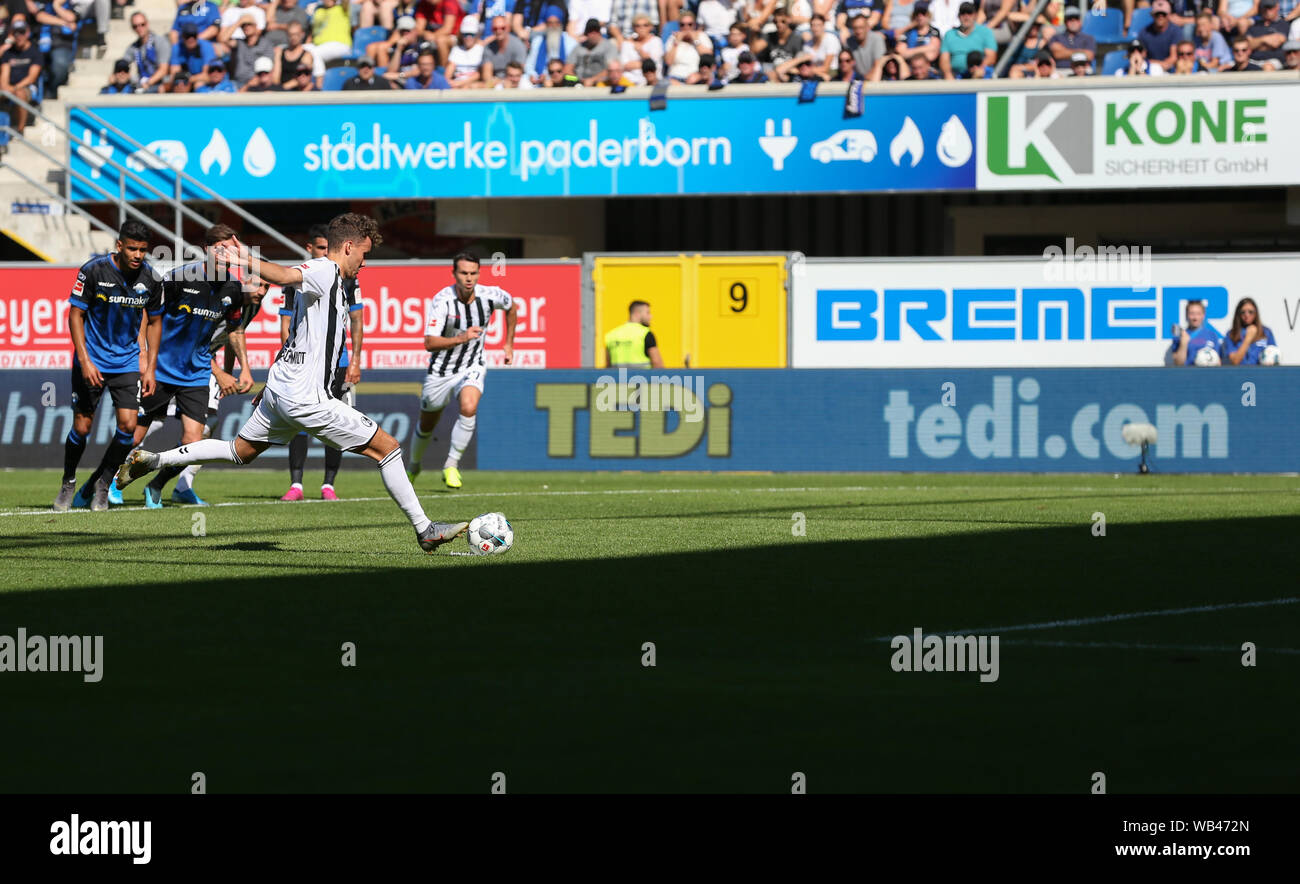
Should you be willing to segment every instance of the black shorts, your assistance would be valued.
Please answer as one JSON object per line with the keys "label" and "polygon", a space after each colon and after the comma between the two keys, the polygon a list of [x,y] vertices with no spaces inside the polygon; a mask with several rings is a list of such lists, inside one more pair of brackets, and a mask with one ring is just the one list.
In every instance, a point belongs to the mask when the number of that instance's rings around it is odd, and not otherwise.
{"label": "black shorts", "polygon": [[136,410],[140,403],[140,375],[138,371],[113,374],[102,374],[104,384],[98,388],[92,388],[86,383],[78,364],[74,362],[72,370],[72,406],[75,414],[94,417],[103,393],[109,391],[114,408]]}
{"label": "black shorts", "polygon": [[144,398],[140,405],[141,411],[140,423],[146,425],[166,417],[169,403],[174,399],[176,403],[176,413],[204,424],[208,417],[208,405],[209,391],[208,386],[182,386],[159,381],[156,385],[155,393],[151,396]]}

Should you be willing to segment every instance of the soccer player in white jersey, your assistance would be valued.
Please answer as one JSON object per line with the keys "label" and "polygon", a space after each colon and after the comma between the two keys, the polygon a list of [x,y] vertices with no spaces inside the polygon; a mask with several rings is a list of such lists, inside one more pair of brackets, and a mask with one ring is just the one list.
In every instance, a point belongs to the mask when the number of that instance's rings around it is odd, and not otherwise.
{"label": "soccer player in white jersey", "polygon": [[120,488],[156,469],[205,462],[250,463],[272,444],[287,444],[302,430],[331,446],[360,453],[377,462],[385,487],[413,525],[420,546],[428,553],[466,531],[468,522],[436,523],[427,517],[404,470],[400,444],[365,415],[331,394],[331,386],[348,316],[344,281],[356,278],[371,247],[381,241],[376,223],[370,217],[349,213],[334,218],[328,226],[328,255],[291,267],[254,259],[242,249],[237,253],[224,249],[222,257],[231,263],[246,267],[271,284],[296,287],[295,312],[289,336],[273,363],[256,409],[233,441],[206,439],[160,453],[135,450],[117,473]]}
{"label": "soccer player in white jersey", "polygon": [[506,318],[504,353],[505,364],[512,364],[517,310],[511,295],[499,287],[479,285],[480,260],[470,252],[460,252],[452,260],[454,282],[436,293],[426,312],[424,346],[431,355],[420,403],[420,419],[411,456],[411,478],[420,475],[422,457],[443,409],[452,395],[458,397],[459,415],[450,437],[450,446],[443,470],[443,481],[451,489],[462,487],[459,462],[474,433],[477,409],[484,389],[485,367],[483,334],[494,310],[504,310]]}

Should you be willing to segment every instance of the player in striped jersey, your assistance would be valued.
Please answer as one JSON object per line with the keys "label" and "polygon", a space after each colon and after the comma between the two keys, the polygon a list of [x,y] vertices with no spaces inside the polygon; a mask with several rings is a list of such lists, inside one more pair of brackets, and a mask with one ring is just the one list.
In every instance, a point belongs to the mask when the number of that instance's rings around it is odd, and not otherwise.
{"label": "player in striped jersey", "polygon": [[[360,381],[361,352],[363,336],[363,302],[358,280],[346,280],[344,284],[349,314],[349,329],[352,347],[351,359],[346,345],[340,349],[338,366],[334,373],[331,392],[337,398],[355,406],[355,384]],[[289,444],[289,468],[291,475],[291,488],[279,499],[285,503],[304,500],[303,477],[307,457],[309,440],[306,433],[301,433]],[[325,500],[339,500],[333,485],[343,458],[341,450],[326,445],[324,456],[324,474],[320,497]],[[307,255],[311,258],[326,257],[328,250],[327,226],[319,223],[308,230]],[[295,289],[287,286],[283,291],[283,304],[280,310],[281,324],[280,334],[282,346],[287,340],[295,310]]]}
{"label": "player in striped jersey", "polygon": [[452,395],[458,397],[459,415],[451,434],[449,451],[443,468],[443,481],[450,489],[463,487],[458,465],[475,429],[477,408],[484,389],[485,364],[483,335],[494,310],[504,310],[506,317],[504,357],[506,365],[512,362],[517,309],[510,294],[498,287],[479,285],[480,260],[470,252],[460,252],[452,260],[454,282],[435,294],[426,313],[424,346],[431,355],[420,403],[420,420],[411,454],[411,478],[420,475],[422,457],[443,409]]}
{"label": "player in striped jersey", "polygon": [[419,546],[428,553],[466,531],[468,522],[433,523],[424,512],[403,468],[399,443],[364,414],[331,395],[331,383],[344,338],[347,310],[344,294],[344,279],[355,279],[369,250],[381,240],[376,223],[369,217],[348,213],[331,220],[328,230],[329,255],[291,267],[254,259],[245,253],[221,252],[226,261],[247,267],[270,284],[296,287],[295,313],[289,336],[272,366],[256,409],[232,442],[209,438],[160,453],[135,450],[117,473],[120,489],[153,470],[194,463],[224,461],[243,465],[252,461],[272,444],[286,444],[304,430],[329,445],[362,454],[377,462],[386,489],[414,526]]}

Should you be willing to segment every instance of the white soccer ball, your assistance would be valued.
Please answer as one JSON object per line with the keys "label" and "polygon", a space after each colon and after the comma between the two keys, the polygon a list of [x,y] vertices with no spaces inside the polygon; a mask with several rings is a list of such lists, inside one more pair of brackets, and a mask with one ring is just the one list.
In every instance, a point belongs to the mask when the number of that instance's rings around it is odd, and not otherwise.
{"label": "white soccer ball", "polygon": [[471,520],[467,532],[468,544],[476,554],[483,555],[504,553],[512,547],[515,533],[503,513],[496,512],[480,515]]}
{"label": "white soccer ball", "polygon": [[1275,345],[1269,345],[1264,348],[1260,358],[1260,364],[1268,366],[1280,365],[1280,348]]}
{"label": "white soccer ball", "polygon": [[1217,366],[1221,365],[1221,360],[1217,351],[1212,347],[1203,347],[1197,352],[1194,362],[1196,366]]}

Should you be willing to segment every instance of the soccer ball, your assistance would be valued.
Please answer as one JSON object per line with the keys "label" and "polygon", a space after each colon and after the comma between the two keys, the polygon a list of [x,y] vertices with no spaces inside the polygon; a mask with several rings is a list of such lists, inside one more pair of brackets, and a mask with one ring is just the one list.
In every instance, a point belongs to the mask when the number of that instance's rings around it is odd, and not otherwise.
{"label": "soccer ball", "polygon": [[1275,345],[1267,345],[1263,350],[1260,360],[1260,365],[1273,366],[1280,364],[1280,348]]}
{"label": "soccer ball", "polygon": [[1213,347],[1203,347],[1197,353],[1194,360],[1195,365],[1200,366],[1218,366],[1222,364],[1218,353]]}
{"label": "soccer ball", "polygon": [[497,512],[480,515],[471,520],[467,532],[468,543],[475,554],[484,555],[504,553],[512,547],[514,538],[513,529],[504,514]]}

